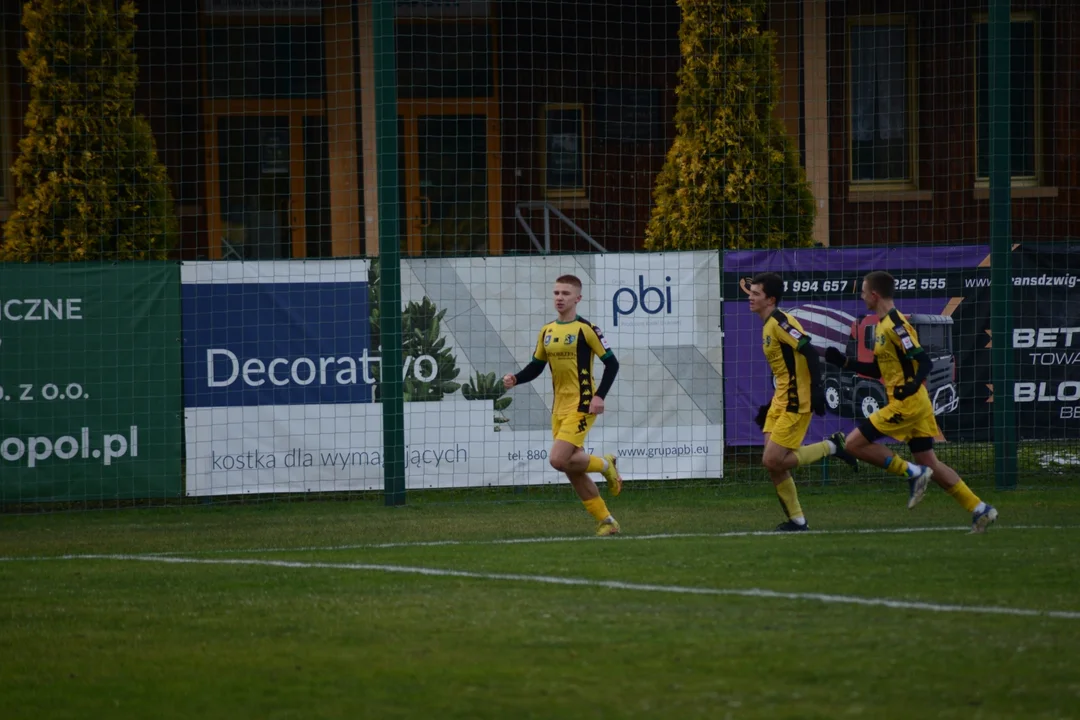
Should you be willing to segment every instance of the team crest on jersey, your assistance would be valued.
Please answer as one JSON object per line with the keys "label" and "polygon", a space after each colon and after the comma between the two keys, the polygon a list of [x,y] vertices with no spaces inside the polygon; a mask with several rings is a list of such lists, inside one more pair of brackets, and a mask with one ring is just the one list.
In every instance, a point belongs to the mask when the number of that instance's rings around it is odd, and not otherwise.
{"label": "team crest on jersey", "polygon": [[546,334],[544,337],[543,343],[546,347],[550,344],[552,336],[550,334]]}
{"label": "team crest on jersey", "polygon": [[571,334],[567,334],[564,339],[564,343],[567,344],[573,344],[576,338],[575,336]]}
{"label": "team crest on jersey", "polygon": [[877,343],[880,345],[884,346],[886,342],[886,337],[883,332],[882,334],[877,334]]}

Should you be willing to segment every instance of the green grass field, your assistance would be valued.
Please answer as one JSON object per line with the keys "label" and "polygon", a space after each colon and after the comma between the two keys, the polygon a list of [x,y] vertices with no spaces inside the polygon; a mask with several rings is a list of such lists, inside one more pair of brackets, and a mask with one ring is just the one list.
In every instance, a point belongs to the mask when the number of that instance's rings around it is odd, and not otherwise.
{"label": "green grass field", "polygon": [[704,487],[665,490],[634,486],[609,504],[624,526],[624,537],[593,540],[591,520],[565,489],[523,502],[418,502],[392,510],[371,502],[306,502],[0,516],[0,717],[13,718],[1049,718],[1080,717],[1080,489],[1072,485],[1002,493],[976,486],[1002,513],[987,535],[967,535],[968,515],[937,489],[912,513],[898,484],[847,489],[806,487],[802,499],[815,532],[795,536],[760,533],[782,520],[775,497],[764,484],[737,492]]}

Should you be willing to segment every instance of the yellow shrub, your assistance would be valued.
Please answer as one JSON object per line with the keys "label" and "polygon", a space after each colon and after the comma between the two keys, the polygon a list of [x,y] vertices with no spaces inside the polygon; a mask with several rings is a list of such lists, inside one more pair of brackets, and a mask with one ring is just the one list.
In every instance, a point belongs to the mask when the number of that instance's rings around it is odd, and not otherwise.
{"label": "yellow shrub", "polygon": [[775,36],[759,29],[765,0],[678,0],[684,14],[679,39],[685,63],[679,74],[676,136],[655,186],[652,216],[646,231],[646,249],[671,250],[810,246],[816,207],[794,144],[773,112],[778,96],[778,74],[774,56]]}
{"label": "yellow shrub", "polygon": [[159,159],[148,123],[135,112],[134,97],[138,72],[133,50],[135,6],[128,0],[117,5],[111,0],[35,0],[24,5],[23,20],[28,45],[20,54],[32,91],[25,119],[27,134],[20,144],[21,153],[11,170],[21,194],[5,229],[0,261],[54,261],[161,259],[166,257],[177,236],[177,224],[166,169]]}

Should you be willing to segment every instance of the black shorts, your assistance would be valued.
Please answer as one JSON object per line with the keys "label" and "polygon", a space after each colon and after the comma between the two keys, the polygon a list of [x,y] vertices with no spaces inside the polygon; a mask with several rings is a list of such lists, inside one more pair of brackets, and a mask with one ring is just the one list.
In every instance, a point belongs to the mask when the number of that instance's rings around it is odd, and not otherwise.
{"label": "black shorts", "polygon": [[[888,436],[880,431],[868,418],[858,428],[867,441],[872,443],[883,438]],[[918,437],[909,439],[908,446],[912,453],[919,453],[933,450],[934,446],[934,439],[930,437]]]}

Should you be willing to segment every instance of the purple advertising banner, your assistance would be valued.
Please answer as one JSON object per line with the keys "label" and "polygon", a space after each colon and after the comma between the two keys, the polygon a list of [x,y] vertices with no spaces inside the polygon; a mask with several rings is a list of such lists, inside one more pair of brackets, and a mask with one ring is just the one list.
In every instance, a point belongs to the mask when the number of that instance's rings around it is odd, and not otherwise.
{"label": "purple advertising banner", "polygon": [[[727,444],[733,446],[762,444],[762,433],[753,421],[759,406],[770,402],[774,389],[772,375],[761,350],[762,321],[748,309],[744,279],[765,270],[778,273],[785,279],[785,294],[779,308],[799,320],[820,353],[832,346],[848,354],[872,354],[873,343],[865,345],[876,317],[869,315],[859,296],[863,275],[873,270],[888,270],[897,280],[896,306],[909,318],[934,361],[934,370],[926,384],[946,438],[956,422],[942,422],[960,408],[955,349],[958,341],[953,313],[989,282],[989,247],[982,245],[918,248],[814,249],[725,252],[723,260],[725,404]],[[885,390],[878,381],[822,363],[827,409],[825,417],[813,416],[806,442],[816,441],[838,430],[850,430],[885,402]]]}

